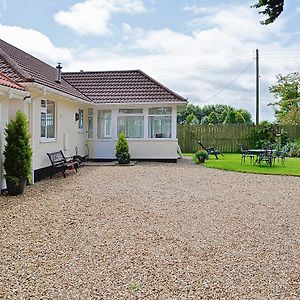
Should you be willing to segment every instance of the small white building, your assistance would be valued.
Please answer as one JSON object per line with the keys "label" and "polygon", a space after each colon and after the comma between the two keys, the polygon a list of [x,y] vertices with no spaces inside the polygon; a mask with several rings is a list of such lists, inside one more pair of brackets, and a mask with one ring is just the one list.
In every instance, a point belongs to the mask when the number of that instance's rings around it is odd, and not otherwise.
{"label": "small white building", "polygon": [[177,112],[185,108],[187,100],[167,88],[155,80],[139,70],[121,71],[61,73],[61,66],[55,68],[5,42],[0,39],[0,127],[1,131],[0,140],[0,173],[3,189],[5,184],[3,178],[3,158],[4,136],[3,132],[6,124],[15,114],[17,110],[24,111],[28,118],[32,136],[33,162],[33,179],[38,180],[49,174],[50,162],[47,156],[47,152],[63,151],[67,157],[76,153],[83,156],[88,154],[90,159],[105,160],[115,159],[115,146],[119,132],[124,131],[128,140],[132,159],[177,161]]}

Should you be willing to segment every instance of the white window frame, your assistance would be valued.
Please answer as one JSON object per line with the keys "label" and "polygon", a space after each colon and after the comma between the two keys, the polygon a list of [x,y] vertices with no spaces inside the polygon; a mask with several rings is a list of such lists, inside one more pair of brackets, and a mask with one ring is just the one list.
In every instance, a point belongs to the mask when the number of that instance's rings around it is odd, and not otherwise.
{"label": "white window frame", "polygon": [[[57,141],[56,140],[56,132],[57,124],[56,109],[57,111],[56,101],[47,99],[41,99],[40,104],[40,123],[41,121],[41,114],[44,113],[45,113],[46,117],[45,136],[46,137],[42,137],[41,134],[41,122],[40,125],[40,141],[45,142]],[[47,102],[50,101],[54,103],[54,137],[52,138],[47,137],[47,130],[48,132],[47,125]],[[46,107],[42,107],[42,101],[45,101],[46,105]]]}
{"label": "white window frame", "polygon": [[[88,113],[87,128],[87,139],[91,140],[94,139],[95,132],[94,127],[94,109],[93,107],[89,107],[88,109]],[[91,129],[91,137],[89,135]],[[90,116],[91,118],[91,123],[90,122]],[[90,127],[90,123],[91,125],[91,128]],[[89,113],[92,112],[91,114]]]}
{"label": "white window frame", "polygon": [[[163,140],[168,140],[172,139],[172,127],[173,111],[173,107],[169,106],[162,106],[158,107],[149,107],[148,110],[148,131],[147,135],[148,139],[154,140],[152,139]],[[171,118],[170,123],[170,137],[159,138],[157,137],[150,137],[150,128],[149,124],[151,119],[151,117],[169,117]],[[150,114],[150,110],[153,109],[157,109],[160,108],[169,108],[171,109],[170,113],[164,114]]]}
{"label": "white window frame", "polygon": [[[97,140],[111,140],[112,138],[112,109],[97,109],[97,124],[96,129],[97,131],[96,136]],[[110,112],[110,134],[108,135],[105,134],[107,129],[106,127],[107,123],[105,122],[106,120],[104,117],[103,128],[102,130],[101,127],[100,125],[100,131],[101,129],[103,134],[103,138],[99,138],[99,112]]]}
{"label": "white window frame", "polygon": [[[126,138],[129,140],[140,140],[145,139],[145,124],[146,120],[144,112],[144,108],[135,108],[129,107],[131,108],[120,108],[118,109],[117,122],[117,129],[116,127],[117,135],[118,138],[119,134],[119,117],[143,117],[143,126],[142,137]],[[120,113],[120,110],[140,110],[143,112],[139,113]]]}
{"label": "white window frame", "polygon": [[[78,130],[79,132],[83,132],[85,131],[84,126],[85,128],[84,123],[84,109],[82,108],[78,108],[79,119],[78,120]],[[80,127],[81,122],[80,121],[80,111],[82,111],[82,127]]]}

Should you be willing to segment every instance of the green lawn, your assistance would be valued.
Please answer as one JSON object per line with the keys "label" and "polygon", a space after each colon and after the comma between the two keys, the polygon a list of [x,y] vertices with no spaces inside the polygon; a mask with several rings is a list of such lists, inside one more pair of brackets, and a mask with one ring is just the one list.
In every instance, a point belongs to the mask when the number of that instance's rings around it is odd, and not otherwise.
{"label": "green lawn", "polygon": [[[219,160],[217,160],[212,156],[202,165],[206,167],[240,172],[255,173],[266,174],[287,175],[300,176],[300,158],[285,158],[285,166],[281,165],[281,162],[276,160],[275,165],[271,167],[266,165],[266,163],[262,163],[261,165],[250,165],[250,159],[246,157],[246,163],[241,163],[241,155],[239,154],[226,153],[224,156],[225,157],[219,156]],[[193,157],[193,160],[196,161],[194,154],[188,153],[183,155]]]}

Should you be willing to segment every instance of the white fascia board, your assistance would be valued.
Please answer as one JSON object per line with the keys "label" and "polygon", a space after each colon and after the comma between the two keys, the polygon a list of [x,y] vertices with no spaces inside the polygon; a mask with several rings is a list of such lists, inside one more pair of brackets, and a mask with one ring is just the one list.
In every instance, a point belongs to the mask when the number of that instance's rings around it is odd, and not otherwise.
{"label": "white fascia board", "polygon": [[31,86],[40,89],[43,95],[45,96],[47,92],[54,94],[56,94],[64,97],[69,99],[70,101],[74,101],[82,103],[89,105],[93,105],[93,103],[89,101],[84,100],[77,97],[71,95],[67,93],[59,91],[55,89],[45,86],[41,84],[35,83],[31,83],[27,85],[30,87]]}
{"label": "white fascia board", "polygon": [[31,94],[27,92],[29,91],[24,91],[16,89],[9,87],[4,86],[0,86],[0,94],[6,96],[10,99],[24,99],[25,96],[29,96]]}

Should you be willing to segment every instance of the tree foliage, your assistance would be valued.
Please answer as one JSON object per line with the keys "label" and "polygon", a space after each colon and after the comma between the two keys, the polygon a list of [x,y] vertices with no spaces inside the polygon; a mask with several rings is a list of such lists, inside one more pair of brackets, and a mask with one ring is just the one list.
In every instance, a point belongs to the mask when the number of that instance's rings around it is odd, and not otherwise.
{"label": "tree foliage", "polygon": [[26,117],[24,113],[18,111],[15,118],[8,123],[5,129],[5,137],[6,143],[5,148],[3,153],[5,158],[4,163],[4,167],[6,174],[6,179],[18,185],[23,178],[28,178],[31,173],[31,164],[32,152],[30,144],[30,135],[28,122]]}
{"label": "tree foliage", "polygon": [[[236,109],[231,106],[222,104],[210,105],[206,105],[202,107],[192,104],[188,104],[186,108],[183,112],[178,113],[178,119],[177,117],[178,124],[187,124],[191,125],[198,124],[206,125],[211,124],[235,123],[246,124],[252,124],[252,119],[251,115],[247,110],[243,109]],[[229,113],[235,116],[227,117]]]}
{"label": "tree foliage", "polygon": [[263,9],[258,12],[261,14],[262,14],[268,18],[263,21],[261,21],[261,24],[266,25],[267,25],[274,22],[279,16],[282,12],[284,7],[284,0],[259,0],[256,4],[251,7],[253,7],[259,9]]}
{"label": "tree foliage", "polygon": [[270,103],[270,105],[274,106],[275,112],[276,117],[279,124],[284,125],[300,125],[300,75],[297,71],[284,76],[280,74],[276,76],[277,80],[277,83],[269,88],[270,91],[274,96],[276,100],[274,103]]}

